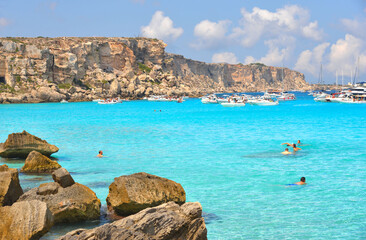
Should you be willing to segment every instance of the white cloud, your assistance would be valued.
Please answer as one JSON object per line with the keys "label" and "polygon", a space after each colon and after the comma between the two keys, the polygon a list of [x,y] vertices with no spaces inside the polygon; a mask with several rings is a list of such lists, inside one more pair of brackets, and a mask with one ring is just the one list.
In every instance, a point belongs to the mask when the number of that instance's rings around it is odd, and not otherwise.
{"label": "white cloud", "polygon": [[10,24],[9,20],[5,18],[0,18],[0,26],[3,27],[4,27]]}
{"label": "white cloud", "polygon": [[322,31],[318,29],[318,25],[317,22],[309,22],[310,16],[307,10],[296,5],[289,5],[272,12],[256,7],[252,9],[252,12],[248,12],[245,8],[241,9],[242,18],[240,21],[240,27],[234,28],[231,37],[240,39],[241,44],[245,47],[250,47],[257,43],[263,36],[268,39],[277,37],[283,35],[290,35],[292,36],[297,35],[316,40],[320,40],[322,36]]}
{"label": "white cloud", "polygon": [[348,33],[350,33],[355,36],[359,37],[364,38],[366,37],[366,29],[365,27],[366,23],[366,19],[359,20],[353,19],[341,19],[341,23],[342,25]]}
{"label": "white cloud", "polygon": [[224,52],[220,53],[217,53],[212,56],[212,62],[215,63],[225,63],[234,64],[238,63],[238,62],[237,58],[235,54],[231,52]]}
{"label": "white cloud", "polygon": [[304,26],[302,30],[303,36],[307,37],[308,38],[313,39],[317,41],[320,41],[322,39],[323,35],[323,31],[318,29],[318,22],[316,21],[312,22],[311,22],[306,26]]}
{"label": "white cloud", "polygon": [[276,65],[278,66],[283,64],[285,60],[289,58],[295,46],[295,41],[296,41],[294,37],[284,36],[282,36],[276,39],[267,40],[264,44],[268,47],[268,51],[266,55],[259,59],[256,59],[252,56],[248,56],[245,60],[245,64],[247,64],[255,62],[259,62],[263,63],[267,65]]}
{"label": "white cloud", "polygon": [[353,75],[357,66],[358,57],[360,60],[360,67],[359,65],[360,74],[366,72],[366,52],[365,45],[363,40],[354,36],[350,34],[346,34],[344,39],[339,39],[336,43],[331,46],[331,50],[329,56],[329,62],[327,66],[327,70],[333,73],[338,72],[342,70],[346,76],[350,76],[352,71]]}
{"label": "white cloud", "polygon": [[165,17],[163,12],[161,11],[156,11],[152,17],[152,18],[148,26],[142,26],[141,28],[141,32],[142,36],[152,38],[156,38],[161,39],[165,41],[175,40],[183,34],[183,29],[181,28],[174,28],[173,26],[173,22],[169,17]]}
{"label": "white cloud", "polygon": [[296,70],[308,72],[312,74],[314,76],[318,76],[320,66],[324,59],[323,57],[324,57],[325,52],[329,46],[331,44],[327,42],[320,44],[313,49],[312,51],[310,50],[306,50],[301,53],[294,67]]}
{"label": "white cloud", "polygon": [[228,26],[231,22],[227,20],[220,21],[216,23],[217,22],[212,22],[208,20],[204,20],[195,26],[194,31],[194,35],[198,38],[196,42],[190,46],[194,47],[198,49],[203,48],[212,48],[216,47],[221,44],[224,44],[224,42],[227,38],[226,35]]}

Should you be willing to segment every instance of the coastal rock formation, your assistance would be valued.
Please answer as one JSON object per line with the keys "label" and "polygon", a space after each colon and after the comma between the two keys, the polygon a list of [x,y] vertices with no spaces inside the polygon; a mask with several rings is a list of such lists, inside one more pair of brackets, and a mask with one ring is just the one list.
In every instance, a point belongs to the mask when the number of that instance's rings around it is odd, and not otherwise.
{"label": "coastal rock formation", "polygon": [[0,157],[16,158],[17,157],[22,158],[26,158],[30,152],[35,151],[42,153],[44,155],[49,156],[59,150],[55,145],[52,145],[41,139],[25,131],[21,133],[13,133],[8,135],[8,139],[3,143],[0,143]]}
{"label": "coastal rock formation", "polygon": [[[63,222],[78,222],[80,221],[98,219],[100,216],[100,210],[101,204],[95,193],[90,188],[78,183],[74,183],[70,185],[70,180],[71,176],[64,178],[58,176],[69,176],[67,171],[63,171],[63,168],[56,170],[56,179],[58,182],[43,183],[38,187],[32,189],[25,193],[19,198],[18,202],[22,201],[39,200],[47,203],[48,207],[54,216],[56,223]],[[62,187],[59,183],[64,184],[68,187]]]}
{"label": "coastal rock formation", "polygon": [[47,207],[46,203],[39,201],[34,200],[32,201],[27,201],[14,203],[12,206],[5,207],[1,207],[0,210],[1,221],[0,222],[0,239],[14,239],[23,240],[38,239],[44,235],[52,227],[53,223],[53,218],[52,214]]}
{"label": "coastal rock formation", "polygon": [[114,182],[109,187],[109,193],[107,199],[106,199],[109,210],[114,212],[119,215],[124,216],[136,213],[146,208],[157,206],[163,203],[173,201],[179,204],[183,204],[186,199],[185,192],[183,188],[180,184],[168,179],[141,172],[135,174],[123,176],[114,179]]}
{"label": "coastal rock formation", "polygon": [[64,168],[60,168],[52,173],[52,177],[54,181],[64,188],[71,186],[75,183],[69,172]]}
{"label": "coastal rock formation", "polygon": [[164,52],[166,45],[162,40],[142,38],[108,38],[104,37],[68,38],[41,38],[0,38],[0,103],[37,102],[55,102],[65,99],[71,101],[87,101],[95,98],[116,97],[140,98],[152,94],[185,95],[195,96],[206,93],[223,92],[262,91],[269,88],[280,88],[285,90],[296,89],[306,89],[310,86],[305,82],[303,74],[286,68],[271,67],[260,64],[245,65],[241,64],[210,64],[185,58],[181,56]]}
{"label": "coastal rock formation", "polygon": [[73,231],[58,239],[61,240],[88,240],[111,239],[138,240],[167,240],[174,239],[207,240],[207,231],[204,220],[201,215],[202,213],[202,206],[198,203],[186,203],[181,206],[173,202],[169,202],[153,208],[148,208],[138,213],[112,223],[103,225],[99,227],[90,230],[80,229]]}
{"label": "coastal rock formation", "polygon": [[32,151],[27,157],[24,165],[21,169],[20,171],[24,173],[51,173],[55,170],[61,168],[61,167],[57,162],[52,160],[47,157],[36,151]]}
{"label": "coastal rock formation", "polygon": [[9,206],[13,204],[23,193],[23,191],[21,187],[19,182],[18,173],[17,169],[12,168],[8,168],[8,166],[6,165],[1,165],[0,168],[0,207],[3,206]]}

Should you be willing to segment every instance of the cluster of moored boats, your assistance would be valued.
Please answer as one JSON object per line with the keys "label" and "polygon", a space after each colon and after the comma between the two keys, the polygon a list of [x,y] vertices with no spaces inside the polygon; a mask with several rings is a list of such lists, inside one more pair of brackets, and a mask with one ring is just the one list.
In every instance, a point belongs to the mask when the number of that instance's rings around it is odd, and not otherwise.
{"label": "cluster of moored boats", "polygon": [[145,97],[144,100],[145,100],[157,102],[173,102],[182,103],[186,97],[173,96],[159,95],[152,95],[148,97]]}
{"label": "cluster of moored boats", "polygon": [[344,88],[334,93],[318,92],[312,93],[308,93],[314,96],[314,101],[319,102],[345,103],[358,104],[366,103],[366,87],[358,86],[359,87]]}
{"label": "cluster of moored boats", "polygon": [[127,101],[119,98],[107,98],[105,99],[97,99],[93,100],[93,102],[97,102],[99,104],[113,104],[122,103],[123,101]]}
{"label": "cluster of moored boats", "polygon": [[248,104],[252,105],[269,106],[278,105],[280,101],[292,101],[297,99],[294,94],[286,92],[274,91],[267,91],[261,96],[255,96],[243,94],[239,95],[224,95],[220,97],[215,94],[211,94],[201,98],[201,102],[205,104],[220,104],[225,107],[242,107]]}

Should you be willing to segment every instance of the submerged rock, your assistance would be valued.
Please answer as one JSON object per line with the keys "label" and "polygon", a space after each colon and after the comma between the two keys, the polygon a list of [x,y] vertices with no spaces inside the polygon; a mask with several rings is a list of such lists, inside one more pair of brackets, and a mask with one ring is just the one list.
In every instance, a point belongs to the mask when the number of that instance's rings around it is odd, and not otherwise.
{"label": "submerged rock", "polygon": [[38,151],[44,155],[49,156],[59,150],[55,145],[52,145],[41,139],[25,131],[21,133],[13,133],[8,135],[8,139],[3,143],[0,144],[0,156],[3,157],[16,158],[14,157],[26,158],[30,152],[34,151]]}
{"label": "submerged rock", "polygon": [[75,182],[68,171],[64,168],[60,168],[52,173],[52,177],[54,181],[58,183],[64,188],[68,187],[74,184]]}
{"label": "submerged rock", "polygon": [[113,183],[109,187],[109,193],[107,199],[106,199],[109,210],[115,212],[116,214],[124,216],[136,213],[146,208],[157,206],[163,203],[173,201],[179,204],[183,204],[186,199],[185,192],[183,188],[180,184],[168,179],[142,172],[134,174],[115,178]]}
{"label": "submerged rock", "polygon": [[63,222],[75,222],[98,219],[100,216],[100,210],[101,204],[95,193],[89,188],[81,184],[76,183],[71,186],[64,188],[58,183],[54,182],[49,183],[44,183],[37,187],[32,189],[25,193],[19,198],[18,202],[22,201],[37,200],[45,202],[52,213],[53,213],[56,223]]}
{"label": "submerged rock", "polygon": [[36,151],[32,151],[27,157],[24,165],[21,169],[20,171],[26,173],[50,173],[57,169],[61,168],[61,167],[57,162],[52,160],[47,157]]}
{"label": "submerged rock", "polygon": [[187,239],[192,240],[207,240],[207,231],[204,220],[201,215],[202,213],[202,208],[200,203],[186,203],[181,206],[173,202],[169,202],[156,207],[143,210],[138,213],[112,223],[103,225],[99,227],[90,230],[80,229],[70,232],[58,240],[86,240],[109,239],[138,240],[153,240],[157,239],[162,240],[179,239],[183,240]]}
{"label": "submerged rock", "polygon": [[0,209],[0,214],[1,218],[0,225],[0,239],[17,239],[21,240],[34,239],[38,239],[44,235],[52,227],[53,223],[53,218],[52,214],[47,207],[46,203],[39,201],[33,200],[35,201],[26,201],[14,203],[12,206],[2,207]]}
{"label": "submerged rock", "polygon": [[8,166],[6,165],[1,165],[0,168],[0,207],[3,206],[12,205],[23,193],[23,191],[20,185],[19,180],[18,173],[17,169],[12,168],[8,168]]}

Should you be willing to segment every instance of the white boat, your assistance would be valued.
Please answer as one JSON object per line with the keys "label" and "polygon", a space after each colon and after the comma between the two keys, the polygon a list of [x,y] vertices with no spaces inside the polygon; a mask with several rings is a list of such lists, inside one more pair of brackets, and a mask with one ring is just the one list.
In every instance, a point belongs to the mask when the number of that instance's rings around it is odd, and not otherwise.
{"label": "white boat", "polygon": [[217,98],[218,97],[214,94],[213,94],[206,96],[202,97],[201,102],[205,104],[216,104],[218,103]]}
{"label": "white boat", "polygon": [[269,95],[267,95],[257,98],[250,99],[249,98],[248,103],[252,105],[269,106],[278,105],[279,103],[277,99],[274,99],[267,96]]}
{"label": "white boat", "polygon": [[156,96],[158,95],[152,95],[147,98],[148,101],[161,102],[168,102],[177,101],[181,98],[176,97],[172,97],[163,95]]}
{"label": "white boat", "polygon": [[319,102],[328,102],[330,101],[326,99],[329,98],[330,95],[326,93],[322,92],[324,93],[319,94],[318,93],[314,99],[314,101]]}
{"label": "white boat", "polygon": [[245,105],[245,103],[243,102],[222,102],[224,103],[219,103],[224,107],[244,107]]}
{"label": "white boat", "polygon": [[68,101],[67,101],[63,99],[63,100],[60,101],[60,103],[68,103]]}
{"label": "white boat", "polygon": [[282,96],[277,97],[277,100],[280,101],[291,101],[296,100],[296,98],[294,94],[286,92],[282,92],[281,95]]}
{"label": "white boat", "polygon": [[95,102],[99,102],[104,100],[101,99],[95,99],[91,101]]}

